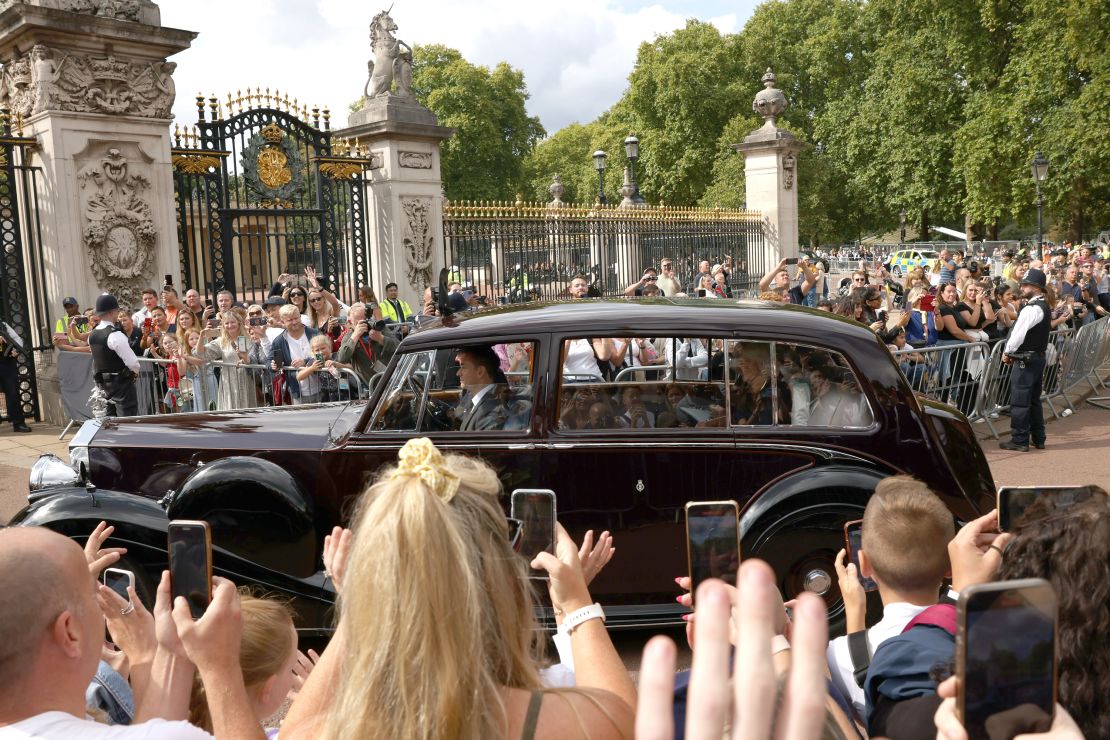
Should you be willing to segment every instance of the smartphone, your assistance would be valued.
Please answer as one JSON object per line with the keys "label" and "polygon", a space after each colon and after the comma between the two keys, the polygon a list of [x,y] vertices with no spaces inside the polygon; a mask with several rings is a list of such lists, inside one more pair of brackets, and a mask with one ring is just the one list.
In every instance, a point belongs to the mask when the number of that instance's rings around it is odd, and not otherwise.
{"label": "smartphone", "polygon": [[236,344],[238,351],[243,352],[248,352],[248,341],[247,336],[242,336],[237,337]]}
{"label": "smartphone", "polygon": [[[554,554],[556,539],[556,495],[551,489],[517,489],[512,492],[510,516],[521,521],[523,525],[522,539],[519,553],[530,561],[541,552],[548,552]],[[546,571],[534,571],[533,578],[546,578]]]}
{"label": "smartphone", "polygon": [[795,257],[785,258],[784,263],[786,265],[795,265],[799,263],[799,258]]}
{"label": "smartphone", "polygon": [[127,587],[134,587],[134,573],[130,570],[114,568],[108,568],[103,572],[102,579],[103,584],[114,591],[125,600],[130,602],[131,598]]}
{"label": "smartphone", "polygon": [[164,285],[172,287],[173,285],[173,276],[170,274],[166,274],[164,277]]}
{"label": "smartphone", "polygon": [[314,356],[316,361],[322,363],[325,361],[325,357],[324,353],[317,352]]}
{"label": "smartphone", "polygon": [[685,506],[689,571],[691,582],[691,594],[695,593],[700,583],[709,578],[718,578],[731,585],[736,586],[740,559],[740,546],[738,508],[736,501],[687,502]]}
{"label": "smartphone", "polygon": [[697,292],[697,297],[703,298],[706,297],[707,292],[706,289],[698,289]]}
{"label": "smartphone", "polygon": [[997,493],[996,506],[998,513],[998,526],[1000,532],[1012,531],[1013,527],[1021,523],[1028,508],[1042,496],[1052,496],[1052,508],[1058,510],[1089,499],[1095,493],[1091,486],[1044,486],[1040,487],[1000,487]]}
{"label": "smartphone", "polygon": [[79,316],[74,319],[74,323],[77,328],[83,331],[88,328],[89,322],[88,317],[84,316]]}
{"label": "smartphone", "polygon": [[865,578],[862,574],[859,559],[859,552],[862,548],[862,519],[844,523],[844,531],[847,555],[851,563],[855,565],[860,583],[864,590],[868,592],[877,590],[877,584],[870,578]]}
{"label": "smartphone", "polygon": [[255,316],[249,318],[249,326],[266,326],[268,322],[267,317],[263,316]]}
{"label": "smartphone", "polygon": [[169,522],[168,535],[168,550],[172,597],[182,596],[187,600],[192,616],[196,618],[202,616],[211,599],[212,586],[211,537],[208,522],[192,520],[177,520]]}
{"label": "smartphone", "polygon": [[207,320],[207,327],[211,329],[218,328],[219,326],[219,319],[214,317]]}
{"label": "smartphone", "polygon": [[150,317],[148,317],[143,320],[143,328],[144,332],[148,332],[151,330],[153,323],[153,319]]}
{"label": "smartphone", "polygon": [[920,299],[920,311],[927,313],[933,313],[935,310],[935,296],[927,294]]}
{"label": "smartphone", "polygon": [[1023,579],[982,584],[962,589],[957,606],[956,668],[958,677],[957,710],[970,740],[985,740],[1047,731],[1052,723],[1056,698],[1056,600],[1051,584],[1042,579]]}

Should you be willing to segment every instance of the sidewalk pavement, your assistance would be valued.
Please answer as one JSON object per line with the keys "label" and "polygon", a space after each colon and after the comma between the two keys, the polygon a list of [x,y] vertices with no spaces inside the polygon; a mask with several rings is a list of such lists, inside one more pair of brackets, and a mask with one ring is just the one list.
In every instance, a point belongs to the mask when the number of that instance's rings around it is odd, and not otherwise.
{"label": "sidewalk pavement", "polygon": [[[1033,449],[1026,453],[1005,451],[998,448],[998,441],[983,436],[986,431],[984,424],[974,424],[997,485],[1074,485],[1097,484],[1110,490],[1110,473],[1101,466],[1106,453],[1110,451],[1110,411],[1073,399],[1077,412],[1055,421],[1047,412],[1047,449],[1042,451]],[[26,502],[29,469],[41,454],[52,453],[68,462],[68,443],[77,427],[62,442],[58,438],[62,427],[32,422],[33,433],[20,435],[9,431],[0,432],[0,522],[7,522]],[[1008,440],[1008,430],[1000,428],[1001,440]]]}

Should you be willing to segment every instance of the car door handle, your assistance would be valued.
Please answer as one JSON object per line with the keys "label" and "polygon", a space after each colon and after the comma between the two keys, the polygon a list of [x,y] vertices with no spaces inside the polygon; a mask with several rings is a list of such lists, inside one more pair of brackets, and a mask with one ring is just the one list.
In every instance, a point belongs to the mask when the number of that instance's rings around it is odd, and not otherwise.
{"label": "car door handle", "polygon": [[507,449],[514,450],[532,450],[536,449],[535,443],[524,443],[522,444],[509,444]]}

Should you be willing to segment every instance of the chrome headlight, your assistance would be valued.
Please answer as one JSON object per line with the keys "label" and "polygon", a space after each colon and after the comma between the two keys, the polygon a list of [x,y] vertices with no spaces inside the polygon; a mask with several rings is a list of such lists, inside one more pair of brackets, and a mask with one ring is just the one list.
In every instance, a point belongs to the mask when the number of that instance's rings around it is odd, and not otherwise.
{"label": "chrome headlight", "polygon": [[30,473],[29,490],[33,492],[51,487],[73,485],[78,484],[79,478],[77,471],[53,454],[42,454],[33,465]]}

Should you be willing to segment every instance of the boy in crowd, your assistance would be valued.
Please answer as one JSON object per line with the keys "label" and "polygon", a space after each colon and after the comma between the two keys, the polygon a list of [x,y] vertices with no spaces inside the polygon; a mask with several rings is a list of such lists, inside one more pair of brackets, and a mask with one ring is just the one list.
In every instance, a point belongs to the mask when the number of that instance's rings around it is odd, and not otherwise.
{"label": "boy in crowd", "polygon": [[[912,619],[937,601],[941,584],[950,569],[946,547],[954,535],[954,523],[951,512],[925,484],[909,476],[892,476],[879,483],[865,510],[862,528],[862,545],[859,555],[861,575],[875,581],[884,607],[882,619],[866,632],[867,656],[873,655],[882,642],[899,634]],[[865,697],[862,687],[863,670],[858,683],[854,676],[863,665],[854,665],[849,646],[850,635],[830,641],[827,654],[832,681],[842,693],[850,698],[859,717],[864,717]],[[866,608],[866,595],[859,583],[854,565],[841,566],[838,561],[838,571],[847,614],[849,632],[862,630]]]}

